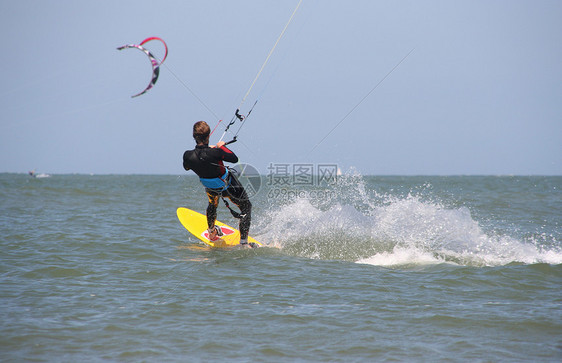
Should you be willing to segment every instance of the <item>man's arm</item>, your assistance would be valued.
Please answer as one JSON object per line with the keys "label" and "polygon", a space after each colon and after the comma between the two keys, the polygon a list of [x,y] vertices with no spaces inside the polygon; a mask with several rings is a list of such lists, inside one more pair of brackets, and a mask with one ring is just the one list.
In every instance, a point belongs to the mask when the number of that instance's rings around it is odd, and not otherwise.
{"label": "man's arm", "polygon": [[211,147],[219,149],[222,151],[222,160],[232,163],[237,163],[239,159],[238,158],[232,151],[225,146],[225,142],[223,141],[219,141],[215,146],[211,146]]}
{"label": "man's arm", "polygon": [[190,169],[187,162],[188,158],[187,157],[187,151],[186,151],[183,156],[183,166],[186,171],[189,171]]}

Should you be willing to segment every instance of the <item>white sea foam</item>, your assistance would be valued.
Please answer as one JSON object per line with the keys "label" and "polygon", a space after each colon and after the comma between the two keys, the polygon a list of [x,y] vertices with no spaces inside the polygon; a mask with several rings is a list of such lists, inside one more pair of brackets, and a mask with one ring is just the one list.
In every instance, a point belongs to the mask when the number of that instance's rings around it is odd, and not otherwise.
{"label": "white sea foam", "polygon": [[485,231],[467,207],[448,207],[413,194],[405,196],[381,195],[369,191],[356,175],[352,175],[352,180],[334,200],[317,203],[306,196],[298,198],[270,213],[269,231],[261,238],[290,253],[312,258],[349,260],[359,263],[385,266],[406,265],[413,264],[418,265],[446,263],[474,266],[493,266],[514,263],[542,263],[557,264],[562,263],[562,253],[557,245],[542,245],[531,238],[520,239],[489,228]]}

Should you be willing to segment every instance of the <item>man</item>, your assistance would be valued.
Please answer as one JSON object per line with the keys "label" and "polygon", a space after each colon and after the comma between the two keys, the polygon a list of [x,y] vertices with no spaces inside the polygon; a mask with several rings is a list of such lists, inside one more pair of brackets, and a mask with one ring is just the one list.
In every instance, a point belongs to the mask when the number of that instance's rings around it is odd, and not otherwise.
{"label": "man", "polygon": [[[241,237],[240,244],[248,246],[248,236],[251,220],[251,204],[245,190],[237,179],[224,165],[224,161],[232,163],[238,162],[238,158],[232,151],[228,149],[222,141],[213,146],[209,146],[210,127],[204,120],[194,123],[193,130],[193,136],[197,144],[194,150],[187,150],[183,156],[183,166],[186,171],[193,170],[199,177],[201,182],[205,187],[209,202],[206,213],[207,217],[209,237],[211,241],[216,240],[222,236],[222,231],[215,223],[217,215],[216,211],[220,197],[227,197],[241,209],[239,228]],[[249,246],[255,247],[253,243]]]}

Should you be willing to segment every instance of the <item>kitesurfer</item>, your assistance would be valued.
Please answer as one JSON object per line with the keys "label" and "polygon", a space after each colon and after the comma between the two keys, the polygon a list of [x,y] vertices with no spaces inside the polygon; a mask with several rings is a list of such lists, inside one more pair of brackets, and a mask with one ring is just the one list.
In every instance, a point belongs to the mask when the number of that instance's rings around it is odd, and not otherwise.
{"label": "kitesurfer", "polygon": [[245,190],[236,177],[228,168],[224,166],[223,162],[238,163],[238,157],[225,146],[225,142],[220,141],[215,145],[209,146],[210,126],[204,121],[197,121],[193,127],[193,137],[197,143],[195,149],[186,151],[183,155],[183,166],[186,171],[193,170],[199,177],[205,188],[209,202],[206,212],[208,225],[209,240],[217,240],[222,234],[222,230],[215,225],[217,214],[216,210],[221,197],[227,197],[240,208],[240,220],[239,227],[241,238],[240,245],[248,245],[248,236],[251,220],[251,210],[252,206]]}

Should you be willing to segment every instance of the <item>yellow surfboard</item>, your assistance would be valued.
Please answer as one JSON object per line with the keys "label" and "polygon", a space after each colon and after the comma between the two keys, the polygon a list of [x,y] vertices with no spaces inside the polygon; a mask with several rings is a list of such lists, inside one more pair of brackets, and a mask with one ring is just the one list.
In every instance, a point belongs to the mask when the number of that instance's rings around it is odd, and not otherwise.
{"label": "yellow surfboard", "polygon": [[[219,221],[215,221],[215,225],[220,227],[223,233],[223,236],[216,240],[212,241],[209,239],[208,230],[207,219],[206,215],[201,214],[197,212],[186,208],[181,207],[177,209],[177,216],[182,225],[191,233],[200,240],[213,247],[231,247],[239,245],[240,239],[240,232],[237,230]],[[255,243],[260,246],[262,246],[262,244],[249,236],[247,241],[250,243]]]}

